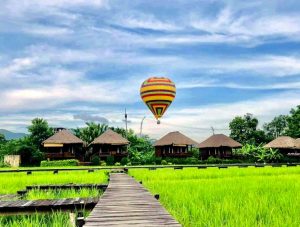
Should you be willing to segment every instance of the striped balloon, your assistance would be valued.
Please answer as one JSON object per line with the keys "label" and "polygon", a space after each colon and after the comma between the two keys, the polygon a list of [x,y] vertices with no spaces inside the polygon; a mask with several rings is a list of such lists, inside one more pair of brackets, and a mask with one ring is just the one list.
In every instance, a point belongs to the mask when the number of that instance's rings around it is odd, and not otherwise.
{"label": "striped balloon", "polygon": [[163,115],[174,99],[176,94],[176,89],[175,85],[170,79],[162,77],[151,77],[143,82],[140,89],[140,94],[142,99],[154,115],[158,122],[159,124],[159,120]]}

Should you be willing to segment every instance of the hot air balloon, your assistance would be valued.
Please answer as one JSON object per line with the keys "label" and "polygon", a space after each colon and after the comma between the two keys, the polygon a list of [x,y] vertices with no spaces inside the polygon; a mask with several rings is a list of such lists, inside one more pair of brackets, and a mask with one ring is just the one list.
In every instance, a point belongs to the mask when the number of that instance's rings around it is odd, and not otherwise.
{"label": "hot air balloon", "polygon": [[159,118],[160,119],[163,115],[174,99],[176,94],[176,89],[175,85],[170,79],[163,77],[151,77],[143,82],[140,89],[140,93],[141,97],[145,104],[146,104],[157,120],[157,124],[161,123],[160,122]]}

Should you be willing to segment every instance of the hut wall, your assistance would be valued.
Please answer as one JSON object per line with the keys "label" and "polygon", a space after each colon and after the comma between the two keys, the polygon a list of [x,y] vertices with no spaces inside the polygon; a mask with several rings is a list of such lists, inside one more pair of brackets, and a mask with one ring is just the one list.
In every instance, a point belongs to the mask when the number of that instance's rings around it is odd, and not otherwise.
{"label": "hut wall", "polygon": [[171,145],[167,146],[156,146],[155,149],[155,153],[156,157],[172,157],[176,158],[183,157],[187,157],[189,156],[188,149],[189,151],[189,146],[174,146]]}
{"label": "hut wall", "polygon": [[127,149],[127,145],[119,145],[101,144],[94,144],[92,150],[93,148],[93,155],[98,155],[100,158],[105,160],[108,156],[113,156],[115,160],[115,161],[119,161],[128,154]]}
{"label": "hut wall", "polygon": [[82,144],[64,144],[63,147],[48,147],[47,146],[45,155],[47,159],[52,160],[74,159],[79,159],[77,160],[83,161],[84,157],[84,153],[82,148]]}
{"label": "hut wall", "polygon": [[232,148],[228,147],[221,147],[219,148],[201,148],[200,151],[200,157],[202,160],[206,160],[207,159],[211,156],[217,158],[231,158],[232,156]]}

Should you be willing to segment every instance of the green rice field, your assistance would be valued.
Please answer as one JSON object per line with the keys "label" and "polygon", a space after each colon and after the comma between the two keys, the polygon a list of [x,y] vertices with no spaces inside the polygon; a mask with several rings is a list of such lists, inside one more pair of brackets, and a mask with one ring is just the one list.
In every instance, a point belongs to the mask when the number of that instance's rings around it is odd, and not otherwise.
{"label": "green rice field", "polygon": [[[26,172],[20,173],[0,173],[0,194],[14,194],[19,190],[24,190],[26,186],[33,185],[58,184],[75,183],[81,184],[88,183],[95,183],[99,184],[103,183],[107,183],[108,179],[107,175],[107,171],[101,171],[103,170],[89,173],[86,171],[61,171],[57,174],[53,174],[53,172],[34,172],[30,175],[27,175]],[[0,216],[0,226],[11,227],[17,227],[21,226],[26,227],[59,227],[63,226],[67,227],[72,226],[68,212],[55,212],[51,213],[38,213],[30,215]],[[69,189],[61,190],[63,189],[55,190],[30,190],[23,199],[29,200],[44,199],[55,199],[84,197],[99,197],[102,195],[103,191],[95,189],[87,189],[86,188],[79,190]],[[84,212],[84,216],[88,216],[88,212]]]}
{"label": "green rice field", "polygon": [[106,176],[107,171],[101,170],[102,171],[97,171],[89,173],[86,171],[61,171],[57,174],[53,174],[53,172],[34,172],[33,171],[31,175],[27,175],[26,172],[14,173],[0,173],[0,194],[11,194],[15,193],[19,190],[24,190],[26,186],[35,185],[56,184],[79,183],[77,184],[92,183],[96,183],[98,184],[107,182],[108,177]]}
{"label": "green rice field", "polygon": [[148,170],[149,169],[130,170],[129,174],[133,176],[139,181],[154,194],[160,194],[160,201],[169,212],[184,226],[246,226],[276,226],[280,227],[285,226],[300,226],[300,167],[288,167],[274,168],[270,167],[260,168],[248,167],[250,168],[242,168],[233,167],[226,169],[210,168],[206,169],[188,168],[181,170],[166,169]]}

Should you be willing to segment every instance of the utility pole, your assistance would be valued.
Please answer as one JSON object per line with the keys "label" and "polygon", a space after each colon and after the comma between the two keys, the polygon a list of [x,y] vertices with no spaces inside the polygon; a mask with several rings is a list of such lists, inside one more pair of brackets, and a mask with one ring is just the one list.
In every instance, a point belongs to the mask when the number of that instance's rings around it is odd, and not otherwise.
{"label": "utility pole", "polygon": [[215,135],[214,128],[211,126],[212,131],[213,135]]}
{"label": "utility pole", "polygon": [[142,119],[140,126],[140,137],[142,137],[142,132],[143,122],[146,117],[144,116]]}
{"label": "utility pole", "polygon": [[126,139],[127,137],[127,116],[126,107],[125,110],[125,123],[126,135]]}

